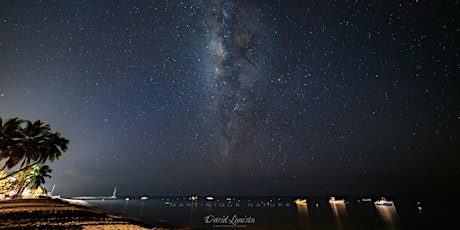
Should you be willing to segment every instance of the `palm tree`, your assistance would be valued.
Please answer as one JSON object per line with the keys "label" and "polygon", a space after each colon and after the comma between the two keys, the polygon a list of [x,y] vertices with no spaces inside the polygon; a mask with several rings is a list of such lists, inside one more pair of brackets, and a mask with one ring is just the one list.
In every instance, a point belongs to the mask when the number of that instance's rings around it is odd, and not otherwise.
{"label": "palm tree", "polygon": [[26,167],[30,165],[31,161],[37,161],[43,156],[40,150],[46,142],[46,136],[50,131],[49,125],[45,125],[44,123],[38,120],[33,123],[29,121],[25,121],[25,128],[20,127],[15,133],[14,137],[10,138],[9,143],[10,144],[7,148],[3,150],[0,157],[4,158],[8,158],[2,170],[6,167],[11,168],[21,162],[20,168]]}
{"label": "palm tree", "polygon": [[45,163],[48,159],[52,162],[56,159],[58,159],[63,155],[61,154],[67,150],[67,145],[69,144],[69,140],[60,137],[60,133],[59,132],[55,132],[53,133],[49,132],[46,136],[46,140],[40,148],[42,154],[38,160],[38,162],[43,163]]}
{"label": "palm tree", "polygon": [[39,164],[32,166],[27,172],[23,183],[23,185],[31,189],[36,189],[45,183],[45,177],[47,177],[51,178],[52,177],[48,174],[52,172],[52,170],[48,165]]}
{"label": "palm tree", "polygon": [[7,159],[4,165],[0,170],[7,168],[11,169],[15,166],[20,163],[20,170],[7,176],[7,177],[24,170],[36,164],[43,164],[48,160],[53,161],[61,157],[62,153],[66,151],[69,140],[62,138],[58,132],[51,132],[50,126],[38,120],[33,123],[29,121],[21,120],[17,118],[14,118],[9,120],[0,126],[0,160]]}
{"label": "palm tree", "polygon": [[[8,146],[12,145],[13,139],[19,136],[18,130],[21,128],[20,126],[24,121],[17,118],[13,118],[8,120],[3,124],[3,121],[0,117],[0,152],[8,148]],[[0,159],[4,159],[2,158],[0,157]]]}

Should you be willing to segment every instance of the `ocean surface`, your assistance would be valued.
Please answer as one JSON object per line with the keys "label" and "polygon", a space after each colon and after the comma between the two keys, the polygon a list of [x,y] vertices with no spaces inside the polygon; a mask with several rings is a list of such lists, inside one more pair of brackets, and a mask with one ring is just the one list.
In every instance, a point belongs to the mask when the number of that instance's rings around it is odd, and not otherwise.
{"label": "ocean surface", "polygon": [[372,203],[378,198],[373,198],[371,202],[362,201],[360,197],[340,197],[347,201],[341,204],[329,204],[329,197],[307,197],[307,204],[297,204],[293,201],[298,197],[236,197],[232,198],[224,197],[217,197],[211,202],[202,197],[195,201],[191,201],[186,197],[151,197],[147,200],[140,200],[140,197],[130,197],[130,199],[102,200],[88,200],[90,207],[149,223],[154,223],[158,221],[162,221],[189,226],[199,229],[294,229],[353,230],[386,229],[390,230],[411,229],[460,229],[460,215],[458,203],[450,197],[386,197],[394,202],[394,206],[379,206]]}

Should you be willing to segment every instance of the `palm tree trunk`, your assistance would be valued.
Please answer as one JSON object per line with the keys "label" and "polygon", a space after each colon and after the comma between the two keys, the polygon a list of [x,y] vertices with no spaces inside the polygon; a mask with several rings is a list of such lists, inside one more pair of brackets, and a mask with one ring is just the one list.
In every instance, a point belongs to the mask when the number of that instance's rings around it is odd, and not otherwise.
{"label": "palm tree trunk", "polygon": [[19,170],[15,172],[9,174],[2,178],[0,178],[0,180],[3,180],[18,173],[27,169],[41,162],[36,162],[26,167],[22,168]]}

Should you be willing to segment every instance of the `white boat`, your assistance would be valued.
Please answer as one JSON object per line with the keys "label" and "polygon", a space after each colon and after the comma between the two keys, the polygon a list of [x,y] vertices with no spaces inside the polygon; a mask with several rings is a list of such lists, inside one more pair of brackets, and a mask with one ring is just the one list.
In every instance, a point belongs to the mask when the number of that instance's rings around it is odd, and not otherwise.
{"label": "white boat", "polygon": [[334,197],[330,197],[329,202],[330,203],[345,203],[345,200],[343,199],[337,199]]}
{"label": "white boat", "polygon": [[374,202],[375,205],[386,206],[393,206],[394,204],[394,202],[392,201],[386,200],[383,196],[381,199]]}
{"label": "white boat", "polygon": [[140,199],[144,201],[150,199],[146,196],[142,196]]}
{"label": "white boat", "polygon": [[211,201],[213,201],[215,198],[212,196],[208,196],[207,195],[206,200]]}
{"label": "white boat", "polygon": [[293,201],[297,204],[306,204],[307,203],[307,199],[297,199]]}
{"label": "white boat", "polygon": [[113,192],[112,196],[84,196],[74,197],[70,197],[70,199],[77,200],[99,200],[112,199],[116,199],[117,187],[115,187],[113,191]]}

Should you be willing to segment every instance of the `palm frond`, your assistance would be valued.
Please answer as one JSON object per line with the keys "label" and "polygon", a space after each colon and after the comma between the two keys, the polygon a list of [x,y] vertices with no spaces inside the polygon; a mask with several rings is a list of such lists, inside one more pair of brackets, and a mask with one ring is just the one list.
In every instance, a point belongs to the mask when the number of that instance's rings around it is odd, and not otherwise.
{"label": "palm frond", "polygon": [[40,120],[33,122],[17,118],[13,118],[4,122],[0,119],[0,160],[7,159],[3,168],[11,168],[20,163],[21,168],[29,166],[32,162],[39,163],[44,163],[48,160],[53,161],[60,158],[63,152],[67,151],[67,146],[69,142],[67,139],[60,137],[60,133],[51,131],[50,125],[46,124]]}

